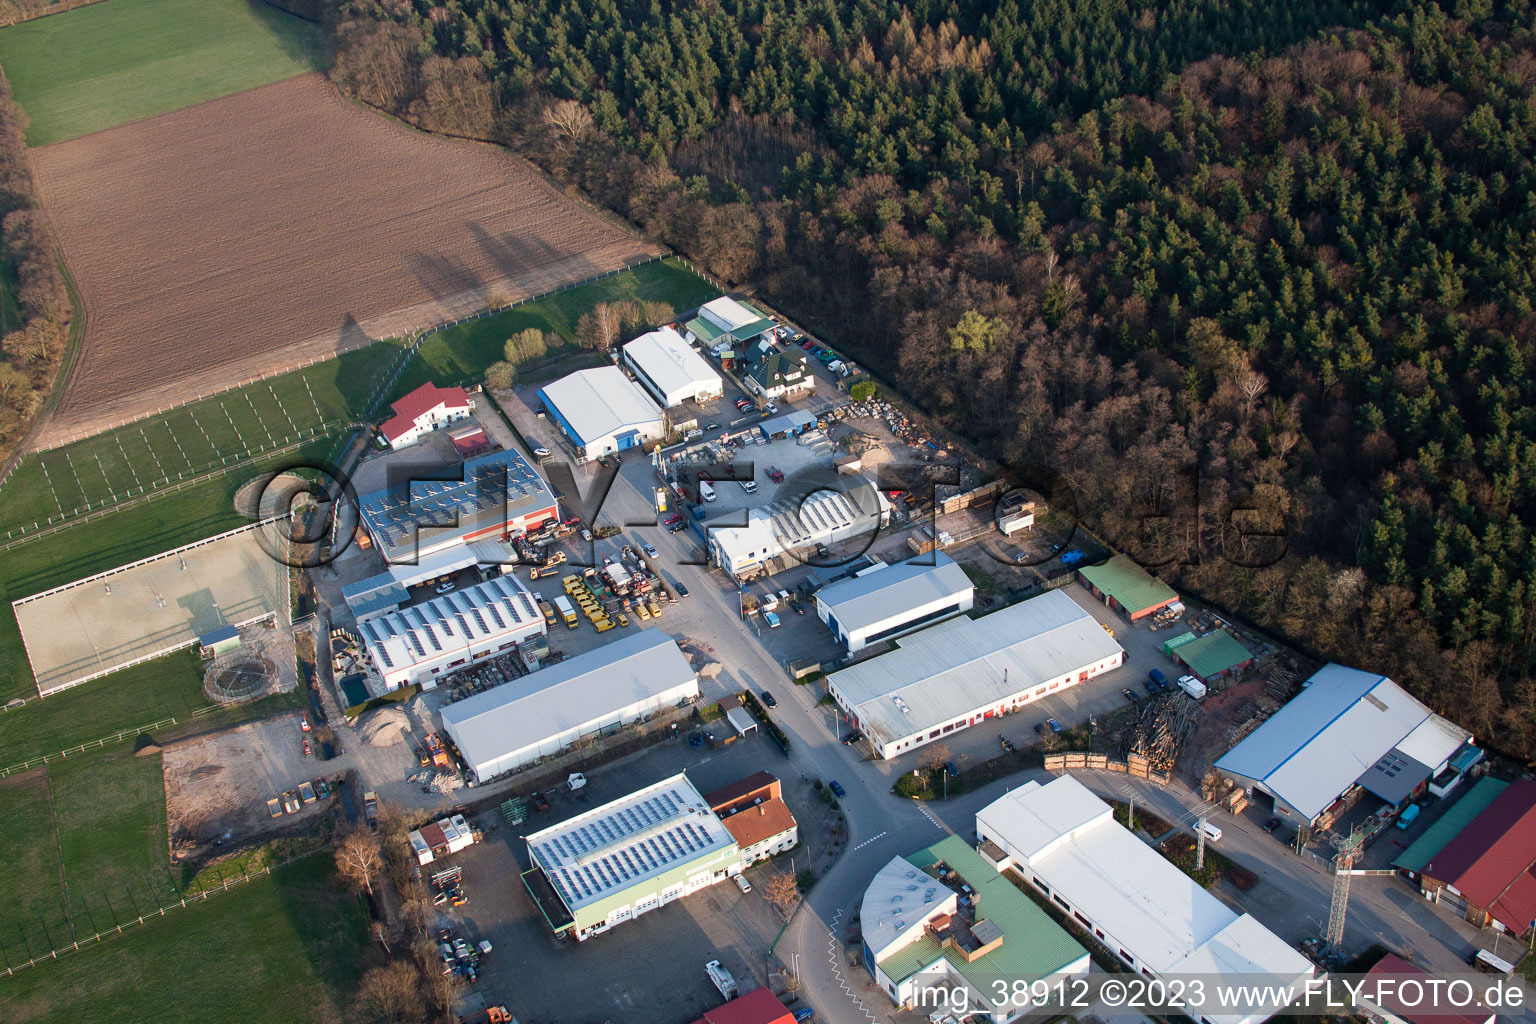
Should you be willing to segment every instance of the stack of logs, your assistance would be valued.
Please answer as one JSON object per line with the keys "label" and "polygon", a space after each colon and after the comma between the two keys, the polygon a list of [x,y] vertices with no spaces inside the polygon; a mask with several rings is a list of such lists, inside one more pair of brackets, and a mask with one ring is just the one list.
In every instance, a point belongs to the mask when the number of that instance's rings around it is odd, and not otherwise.
{"label": "stack of logs", "polygon": [[1142,703],[1138,717],[1123,731],[1120,742],[1121,757],[1136,755],[1145,757],[1153,771],[1171,772],[1182,748],[1197,727],[1203,715],[1202,705],[1179,694],[1168,695]]}

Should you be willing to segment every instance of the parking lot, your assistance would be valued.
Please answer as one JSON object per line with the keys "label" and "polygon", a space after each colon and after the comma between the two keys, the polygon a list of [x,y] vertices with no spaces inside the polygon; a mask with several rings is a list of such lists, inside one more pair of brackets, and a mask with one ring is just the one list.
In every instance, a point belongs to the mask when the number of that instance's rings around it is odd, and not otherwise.
{"label": "parking lot", "polygon": [[[716,750],[690,748],[681,740],[667,742],[587,772],[588,784],[579,794],[549,792],[551,809],[514,828],[504,824],[496,810],[481,815],[486,841],[424,868],[427,873],[455,864],[463,867],[467,906],[440,911],[441,923],[473,941],[490,939],[494,952],[483,962],[480,980],[467,992],[465,1013],[507,1002],[526,1024],[599,1024],[606,1021],[688,1022],[723,1002],[702,968],[707,961],[718,958],[734,974],[743,992],[767,984],[766,953],[784,919],[762,896],[762,882],[776,869],[804,868],[829,840],[832,812],[814,796],[811,784],[792,771],[773,743],[759,734]],[[527,867],[524,836],[682,770],[703,793],[762,769],[782,776],[784,797],[801,826],[801,847],[783,858],[758,865],[746,873],[755,890],[747,895],[727,881],[627,922],[583,943],[557,941],[523,887],[520,875]]]}

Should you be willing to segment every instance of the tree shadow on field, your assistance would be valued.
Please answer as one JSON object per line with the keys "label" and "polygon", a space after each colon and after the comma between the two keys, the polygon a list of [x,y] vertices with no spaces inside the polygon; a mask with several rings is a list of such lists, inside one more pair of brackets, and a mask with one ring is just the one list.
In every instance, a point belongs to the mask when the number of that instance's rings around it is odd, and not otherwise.
{"label": "tree shadow on field", "polygon": [[291,60],[308,64],[317,70],[325,67],[324,52],[321,41],[321,24],[324,14],[322,0],[246,0],[257,20],[268,32],[284,56]]}
{"label": "tree shadow on field", "polygon": [[481,224],[470,222],[467,226],[487,260],[501,277],[514,278],[557,264],[564,264],[571,280],[581,280],[606,268],[597,266],[585,255],[553,244],[546,238],[536,233],[511,231],[496,233],[488,232]]}

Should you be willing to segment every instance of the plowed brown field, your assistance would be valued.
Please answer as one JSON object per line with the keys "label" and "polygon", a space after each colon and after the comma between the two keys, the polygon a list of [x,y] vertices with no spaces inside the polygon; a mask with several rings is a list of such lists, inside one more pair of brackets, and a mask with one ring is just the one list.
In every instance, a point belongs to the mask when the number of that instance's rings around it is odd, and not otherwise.
{"label": "plowed brown field", "polygon": [[320,75],[308,75],[31,151],[42,194],[86,306],[88,324],[81,363],[39,444],[97,428],[282,367],[474,312],[493,293],[514,300],[624,265],[656,250],[557,191],[525,163],[497,149],[420,134],[349,103]]}

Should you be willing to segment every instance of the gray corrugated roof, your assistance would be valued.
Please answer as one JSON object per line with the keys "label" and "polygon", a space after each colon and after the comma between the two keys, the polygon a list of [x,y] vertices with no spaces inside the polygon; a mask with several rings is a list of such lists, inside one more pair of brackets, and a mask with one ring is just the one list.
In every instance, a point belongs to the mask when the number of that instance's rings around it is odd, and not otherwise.
{"label": "gray corrugated roof", "polygon": [[931,602],[972,592],[974,587],[964,570],[947,555],[938,552],[932,556],[925,555],[832,584],[817,593],[818,600],[829,608],[848,633],[901,615]]}
{"label": "gray corrugated roof", "polygon": [[834,673],[829,682],[857,712],[861,728],[887,741],[939,726],[968,711],[996,703],[1009,696],[1124,651],[1067,593],[1057,590],[977,619],[960,617],[920,631],[897,642],[899,649]]}
{"label": "gray corrugated roof", "polygon": [[615,365],[577,371],[547,385],[539,392],[546,404],[555,408],[585,446],[624,431],[658,423],[661,417],[661,409],[644,390]]}
{"label": "gray corrugated roof", "polygon": [[1432,712],[1387,677],[1331,663],[1313,675],[1306,689],[1215,763],[1219,770],[1262,782],[1266,789],[1309,818],[1314,817],[1430,716]]}
{"label": "gray corrugated roof", "polygon": [[441,544],[445,538],[465,535],[520,514],[556,504],[552,490],[519,453],[508,449],[463,462],[461,480],[410,480],[369,493],[359,498],[359,512],[387,561],[411,560]]}
{"label": "gray corrugated roof", "polygon": [[657,629],[643,629],[606,645],[442,708],[441,714],[445,727],[451,727],[462,753],[471,765],[482,765],[576,727],[696,680],[689,662],[671,638]]}

